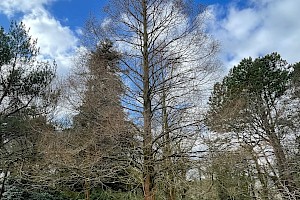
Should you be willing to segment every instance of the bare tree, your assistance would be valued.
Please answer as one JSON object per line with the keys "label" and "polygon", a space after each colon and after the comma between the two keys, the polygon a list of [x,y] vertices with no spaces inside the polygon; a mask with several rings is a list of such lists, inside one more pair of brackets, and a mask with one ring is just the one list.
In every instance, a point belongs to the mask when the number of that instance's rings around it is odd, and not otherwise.
{"label": "bare tree", "polygon": [[[142,143],[142,155],[143,165],[142,169],[144,194],[145,200],[152,200],[155,196],[155,178],[160,174],[158,165],[162,162],[170,162],[171,158],[179,157],[187,153],[188,139],[182,141],[184,137],[188,138],[196,132],[197,118],[198,120],[196,103],[200,94],[199,88],[207,81],[213,73],[216,62],[213,58],[217,49],[216,43],[205,33],[204,22],[207,14],[205,10],[192,9],[183,1],[155,0],[128,0],[124,1],[112,0],[107,9],[108,17],[102,24],[91,20],[88,24],[89,33],[95,38],[95,43],[107,36],[113,40],[122,52],[122,78],[126,86],[125,96],[122,100],[125,107],[139,129],[141,134],[139,138]],[[174,199],[173,193],[168,199]],[[176,145],[181,147],[175,150]],[[174,189],[170,188],[171,194]]]}
{"label": "bare tree", "polygon": [[122,83],[118,74],[119,70],[119,53],[113,49],[111,42],[107,40],[98,44],[94,50],[85,52],[82,56],[78,58],[77,67],[70,76],[66,84],[65,98],[73,111],[76,111],[73,121],[73,125],[69,128],[65,127],[62,130],[45,132],[43,139],[40,144],[40,151],[45,158],[43,162],[48,164],[42,164],[41,170],[36,169],[36,178],[45,177],[40,180],[35,180],[48,184],[65,185],[72,188],[81,188],[85,194],[85,199],[90,199],[90,191],[94,188],[98,187],[119,190],[128,190],[136,184],[134,179],[129,176],[131,165],[131,156],[135,141],[133,137],[134,130],[132,124],[127,120],[121,104],[121,98],[124,89]]}

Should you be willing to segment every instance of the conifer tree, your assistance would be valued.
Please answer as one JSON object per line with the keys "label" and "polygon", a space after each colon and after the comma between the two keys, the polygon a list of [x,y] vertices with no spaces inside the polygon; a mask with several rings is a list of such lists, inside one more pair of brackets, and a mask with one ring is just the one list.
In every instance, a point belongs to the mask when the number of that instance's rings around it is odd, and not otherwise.
{"label": "conifer tree", "polygon": [[[280,57],[276,52],[265,56],[254,59],[250,58],[244,59],[236,66],[231,69],[228,75],[223,79],[222,83],[215,84],[214,90],[210,98],[210,107],[207,117],[207,124],[211,130],[221,133],[231,132],[235,134],[235,138],[242,146],[246,146],[260,153],[259,157],[269,164],[269,169],[265,172],[277,187],[284,197],[297,193],[297,187],[289,168],[287,151],[284,146],[286,138],[291,138],[294,130],[291,125],[292,119],[289,114],[291,109],[285,105],[285,98],[289,98],[288,93],[288,86],[290,82],[290,71],[289,73],[287,62]],[[268,154],[268,148],[272,149],[272,155]],[[276,165],[271,165],[273,159]]]}
{"label": "conifer tree", "polygon": [[51,83],[55,76],[55,64],[51,64],[47,62],[38,61],[39,50],[36,46],[36,40],[32,39],[25,27],[24,23],[11,22],[10,29],[6,32],[1,26],[0,31],[0,161],[1,164],[0,169],[3,174],[0,197],[0,200],[5,190],[5,183],[8,172],[13,172],[18,163],[22,162],[26,159],[33,158],[36,154],[36,144],[38,136],[36,131],[29,126],[29,122],[36,120],[38,118],[45,119],[45,108],[51,105],[55,102],[55,97],[57,93],[51,91]]}

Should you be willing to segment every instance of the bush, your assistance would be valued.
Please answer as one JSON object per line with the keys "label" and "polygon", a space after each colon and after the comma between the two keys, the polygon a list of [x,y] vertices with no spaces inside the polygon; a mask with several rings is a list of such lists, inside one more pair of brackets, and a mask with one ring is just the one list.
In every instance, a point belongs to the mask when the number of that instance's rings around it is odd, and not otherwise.
{"label": "bush", "polygon": [[16,183],[12,183],[8,185],[6,185],[6,190],[3,195],[3,200],[30,200],[71,200],[61,193],[51,189],[45,190],[47,189],[42,190],[30,189],[30,187],[27,187],[25,188],[21,185]]}

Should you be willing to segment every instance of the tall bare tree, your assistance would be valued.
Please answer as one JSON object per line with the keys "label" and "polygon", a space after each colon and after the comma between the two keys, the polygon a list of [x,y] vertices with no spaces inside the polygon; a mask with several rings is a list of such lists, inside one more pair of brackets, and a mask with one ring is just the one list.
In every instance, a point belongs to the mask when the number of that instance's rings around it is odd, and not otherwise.
{"label": "tall bare tree", "polygon": [[[187,140],[184,142],[176,137],[188,134],[192,129],[187,128],[196,125],[197,114],[195,104],[195,94],[199,95],[199,86],[204,84],[212,74],[215,63],[214,57],[218,46],[206,33],[204,29],[204,22],[207,12],[202,9],[194,9],[187,3],[183,1],[157,0],[128,0],[124,1],[112,0],[107,8],[108,18],[102,23],[91,21],[87,24],[90,35],[95,38],[95,43],[105,37],[111,38],[122,52],[122,78],[126,85],[126,95],[123,99],[123,104],[139,129],[141,134],[139,138],[142,143],[142,155],[143,165],[142,169],[144,194],[145,200],[154,200],[156,190],[155,179],[158,175],[160,160],[168,160],[177,154],[167,146],[180,144],[182,148],[187,148]],[[168,138],[172,135],[172,140]],[[161,156],[162,151],[165,155]]]}

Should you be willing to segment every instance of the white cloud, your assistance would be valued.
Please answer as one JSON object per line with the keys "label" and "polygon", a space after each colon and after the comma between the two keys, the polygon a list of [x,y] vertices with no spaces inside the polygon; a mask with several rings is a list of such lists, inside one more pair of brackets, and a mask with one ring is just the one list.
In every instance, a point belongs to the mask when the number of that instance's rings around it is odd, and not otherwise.
{"label": "white cloud", "polygon": [[300,20],[299,22],[300,14],[298,10],[300,6],[300,1],[292,0],[248,0],[248,7],[241,8],[236,4],[232,4],[225,9],[219,6],[214,6],[210,8],[215,17],[212,21],[210,27],[212,34],[220,40],[222,47],[221,57],[226,67],[230,68],[239,63],[241,59],[249,56],[256,57],[276,51],[282,55],[283,59],[285,59],[290,63],[292,63],[300,61],[299,53],[300,51]]}
{"label": "white cloud", "polygon": [[28,1],[22,0],[1,0],[0,3],[0,12],[8,16],[11,16],[15,14],[16,13],[27,13],[39,8],[43,8],[43,6],[52,2],[56,0],[26,0]]}
{"label": "white cloud", "polygon": [[72,57],[78,45],[78,40],[73,31],[69,27],[65,27],[46,10],[45,6],[56,0],[32,0],[28,1],[20,0],[2,0],[0,3],[0,12],[10,17],[15,14],[20,13],[24,15],[21,19],[28,28],[30,28],[30,34],[33,38],[37,38],[37,46],[40,47],[41,58],[48,59],[52,60],[55,59],[58,66],[58,73],[62,74],[66,74],[69,70],[72,65]]}
{"label": "white cloud", "polygon": [[67,27],[63,27],[59,21],[58,21],[47,12],[43,9],[36,9],[29,14],[25,15],[22,20],[26,25],[26,26],[30,27],[30,34],[38,38],[38,45],[40,48],[40,53],[46,58],[50,58],[55,59],[58,65],[58,69],[61,74],[69,69],[72,63],[70,58],[71,58],[77,46],[77,39],[72,31]]}

